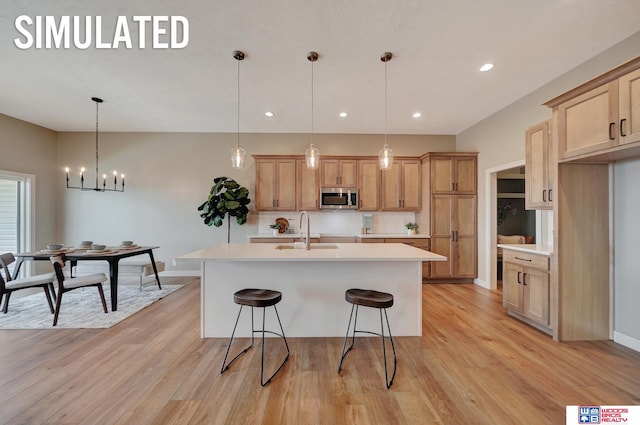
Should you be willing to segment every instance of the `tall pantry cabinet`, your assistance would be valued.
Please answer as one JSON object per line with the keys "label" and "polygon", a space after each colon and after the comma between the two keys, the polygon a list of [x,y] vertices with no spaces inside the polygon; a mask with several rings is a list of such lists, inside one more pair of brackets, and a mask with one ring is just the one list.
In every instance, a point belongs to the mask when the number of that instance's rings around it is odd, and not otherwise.
{"label": "tall pantry cabinet", "polygon": [[422,157],[423,171],[424,202],[428,201],[429,221],[431,240],[431,251],[446,256],[448,260],[444,262],[433,262],[429,276],[430,280],[439,280],[468,282],[477,276],[477,153],[457,152],[455,153],[429,153]]}

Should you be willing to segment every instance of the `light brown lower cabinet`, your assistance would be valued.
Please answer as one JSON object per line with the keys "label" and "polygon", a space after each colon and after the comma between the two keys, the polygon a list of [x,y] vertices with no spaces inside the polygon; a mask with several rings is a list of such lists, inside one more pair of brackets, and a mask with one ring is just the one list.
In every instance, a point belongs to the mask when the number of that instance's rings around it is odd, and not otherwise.
{"label": "light brown lower cabinet", "polygon": [[508,310],[509,314],[551,335],[550,320],[550,290],[549,267],[549,257],[545,255],[534,254],[504,249],[503,254],[503,303]]}
{"label": "light brown lower cabinet", "polygon": [[[430,251],[431,243],[429,238],[356,238],[356,240],[362,243],[401,243],[409,245],[423,250]],[[427,278],[430,274],[430,268],[431,266],[429,261],[422,262],[422,275],[423,279]]]}

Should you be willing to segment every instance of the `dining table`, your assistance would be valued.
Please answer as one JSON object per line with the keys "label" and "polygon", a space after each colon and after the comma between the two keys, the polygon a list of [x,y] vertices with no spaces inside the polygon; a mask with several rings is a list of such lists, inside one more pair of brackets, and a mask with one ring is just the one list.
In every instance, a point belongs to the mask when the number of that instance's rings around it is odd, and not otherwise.
{"label": "dining table", "polygon": [[117,310],[118,281],[118,267],[119,261],[125,258],[137,256],[145,254],[149,256],[159,290],[161,285],[156,265],[152,251],[160,246],[144,246],[122,247],[119,246],[97,251],[93,250],[78,248],[71,248],[56,250],[44,250],[29,252],[18,253],[14,254],[16,259],[15,266],[13,273],[13,278],[17,277],[21,267],[25,261],[49,261],[51,256],[63,254],[69,262],[71,273],[78,262],[87,260],[96,261],[102,260],[107,262],[109,266],[109,272],[111,303],[112,312]]}

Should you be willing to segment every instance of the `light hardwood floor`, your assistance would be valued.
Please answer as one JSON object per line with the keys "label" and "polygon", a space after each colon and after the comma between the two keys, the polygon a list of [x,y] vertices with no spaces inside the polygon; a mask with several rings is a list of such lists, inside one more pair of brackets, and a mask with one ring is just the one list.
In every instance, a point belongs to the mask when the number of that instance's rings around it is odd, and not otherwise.
{"label": "light hardwood floor", "polygon": [[[227,340],[199,338],[199,280],[191,279],[189,284],[125,321],[107,330],[1,330],[0,338],[0,424],[101,424],[543,424],[565,424],[565,404],[640,405],[640,354],[612,342],[554,343],[549,337],[509,317],[501,306],[500,293],[462,284],[423,285],[423,337],[395,338],[398,354],[398,373],[391,390],[385,389],[378,338],[361,338],[347,358],[341,377],[336,373],[342,342],[342,338],[290,338],[291,359],[267,388],[259,385],[259,344],[222,376],[219,372]],[[274,365],[281,354],[274,346],[268,360]]]}

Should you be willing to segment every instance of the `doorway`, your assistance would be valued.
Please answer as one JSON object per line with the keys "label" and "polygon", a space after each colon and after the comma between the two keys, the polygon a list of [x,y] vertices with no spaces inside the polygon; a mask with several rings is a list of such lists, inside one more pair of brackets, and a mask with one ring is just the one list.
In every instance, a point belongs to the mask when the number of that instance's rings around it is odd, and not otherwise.
{"label": "doorway", "polygon": [[[497,244],[506,243],[535,243],[536,226],[535,211],[525,209],[525,177],[524,166],[520,166],[497,172],[497,188],[496,211],[497,233]],[[502,273],[502,249],[497,247],[497,287],[501,289]]]}

